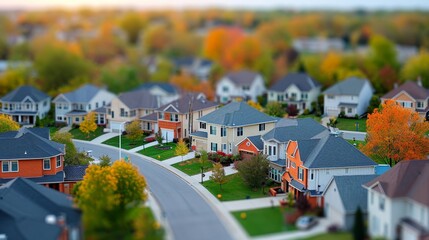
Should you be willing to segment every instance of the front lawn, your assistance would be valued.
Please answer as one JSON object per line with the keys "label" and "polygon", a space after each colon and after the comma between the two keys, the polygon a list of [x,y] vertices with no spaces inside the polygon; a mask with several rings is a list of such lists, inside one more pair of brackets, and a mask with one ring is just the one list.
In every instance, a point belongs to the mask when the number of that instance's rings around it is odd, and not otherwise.
{"label": "front lawn", "polygon": [[160,146],[158,145],[147,148],[144,149],[138,152],[139,153],[146,156],[162,161],[176,156],[175,154],[175,150],[176,144],[174,143],[167,143],[162,145],[162,147],[166,148],[169,147],[169,149],[160,149]]}
{"label": "front lawn", "polygon": [[220,193],[222,196],[219,201],[244,200],[247,196],[251,198],[255,198],[266,197],[269,195],[268,190],[270,186],[266,186],[264,189],[265,193],[263,194],[261,189],[254,191],[247,186],[239,175],[238,173],[226,176],[226,178],[228,181],[227,183],[222,185],[222,192],[220,189],[219,184],[215,183],[210,180],[203,183],[203,184],[216,198]]}
{"label": "front lawn", "polygon": [[338,240],[352,240],[353,238],[352,234],[347,232],[338,232],[336,233],[326,233],[322,234],[307,238],[304,239],[307,240],[329,240],[333,239]]}
{"label": "front lawn", "polygon": [[353,145],[354,144],[356,144],[356,146],[358,149],[365,145],[366,143],[365,141],[361,141],[357,140],[353,141],[354,140],[347,140],[349,143]]}
{"label": "front lawn", "polygon": [[[276,233],[283,232],[292,231],[296,230],[296,226],[285,223],[285,213],[293,211],[294,210],[290,208],[272,207],[267,207],[269,208],[264,208],[252,210],[246,210],[234,212],[232,214],[244,228],[250,236],[255,236]],[[245,218],[242,218],[241,214],[245,215]]]}
{"label": "front lawn", "polygon": [[[341,130],[353,131],[366,132],[366,118],[360,119],[351,119],[341,118],[337,118],[337,122],[336,127]],[[358,123],[358,130],[356,124],[356,123]]]}
{"label": "front lawn", "polygon": [[311,118],[315,120],[316,122],[321,123],[321,121],[322,117],[314,115],[315,114],[309,114],[307,115],[299,115],[298,118]]}
{"label": "front lawn", "polygon": [[[145,135],[140,139],[134,142],[133,142],[126,137],[126,135],[123,135],[121,138],[121,148],[126,149],[128,150],[136,147],[141,146],[146,143],[144,140]],[[103,142],[103,144],[110,145],[110,146],[119,147],[119,136],[115,136],[115,137],[109,139]]]}
{"label": "front lawn", "polygon": [[[172,165],[174,167],[185,173],[190,176],[198,174],[202,173],[201,172],[200,158],[195,158],[186,161],[177,163]],[[211,161],[207,160],[204,166],[204,172],[210,171],[213,167],[213,163]]]}
{"label": "front lawn", "polygon": [[79,128],[74,128],[69,131],[73,136],[74,139],[85,140],[90,141],[96,138],[97,137],[101,136],[103,133],[104,128],[102,127],[97,127],[97,129],[93,132],[90,133],[88,137],[88,135],[83,133]]}

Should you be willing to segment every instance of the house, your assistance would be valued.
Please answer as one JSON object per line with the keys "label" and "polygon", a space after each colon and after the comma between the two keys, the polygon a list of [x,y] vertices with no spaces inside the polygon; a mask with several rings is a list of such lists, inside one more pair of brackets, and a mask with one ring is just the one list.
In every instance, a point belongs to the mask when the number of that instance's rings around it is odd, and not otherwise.
{"label": "house", "polygon": [[338,116],[341,112],[345,112],[345,116],[351,117],[360,116],[364,114],[367,110],[371,98],[373,94],[374,90],[370,82],[366,79],[359,78],[355,77],[350,77],[332,86],[323,92],[324,96],[324,111],[325,115],[330,116]]}
{"label": "house", "polygon": [[11,116],[13,120],[17,122],[21,125],[25,125],[34,126],[36,122],[36,118],[43,119],[48,113],[50,109],[50,97],[46,94],[35,88],[31,86],[22,86],[17,88],[0,99],[1,110],[0,113],[2,113]]}
{"label": "house", "polygon": [[245,138],[236,145],[238,151],[242,159],[247,159],[257,155],[263,153],[264,145],[264,144],[261,138],[261,134],[256,136],[250,136]]}
{"label": "house", "polygon": [[5,132],[0,134],[0,161],[1,165],[0,180],[0,185],[5,183],[16,177],[22,177],[33,181],[37,183],[64,193],[70,194],[73,187],[78,181],[82,180],[87,166],[64,166],[65,145],[50,140],[48,128],[22,128],[18,131]]}
{"label": "house", "polygon": [[192,133],[192,147],[194,150],[219,151],[230,154],[238,154],[237,146],[243,139],[252,136],[262,135],[271,130],[274,126],[277,119],[267,115],[250,106],[244,102],[232,102],[212,112],[199,118],[198,130]]}
{"label": "house", "polygon": [[222,103],[226,103],[235,100],[242,100],[246,101],[248,100],[257,101],[257,97],[263,94],[266,90],[263,77],[259,74],[255,72],[246,70],[231,72],[223,77],[219,80],[216,86],[216,94],[218,101]]}
{"label": "house", "polygon": [[159,104],[162,105],[166,104],[178,99],[180,96],[178,89],[173,85],[169,83],[162,83],[148,82],[143,84],[142,84],[137,88],[134,90],[147,90],[153,95],[157,97],[158,99]]}
{"label": "house", "polygon": [[173,60],[175,67],[176,71],[183,72],[194,76],[201,81],[207,81],[210,75],[211,70],[213,65],[213,62],[207,59],[192,57],[182,57]]}
{"label": "house", "polygon": [[387,239],[405,239],[410,240],[425,239],[429,239],[429,194],[428,190],[429,174],[429,160],[405,160],[400,162],[387,172],[364,185],[368,192],[368,230],[370,237],[381,237]]}
{"label": "house", "polygon": [[285,192],[292,192],[295,197],[306,196],[312,206],[322,205],[322,195],[332,176],[355,175],[366,175],[375,174],[375,166],[378,165],[362,153],[355,147],[342,138],[325,131],[318,135],[309,139],[296,141],[290,140],[286,147],[286,170],[282,177],[282,187]]}
{"label": "house", "polygon": [[[90,84],[86,84],[74,91],[58,95],[53,101],[55,105],[55,121],[58,123],[63,123],[69,125],[69,126],[73,124],[80,125],[84,118],[89,112],[104,106],[108,105],[115,96],[115,95],[111,93],[106,90],[95,86]],[[102,119],[98,119],[97,125],[104,125],[107,123],[100,120]]]}
{"label": "house", "polygon": [[282,176],[286,169],[286,149],[289,142],[294,141],[310,139],[324,132],[328,132],[328,130],[320,124],[310,118],[305,118],[301,119],[280,119],[272,130],[261,136],[264,152],[270,162],[269,174],[269,178],[276,182],[281,183]]}
{"label": "house", "polygon": [[[158,114],[157,121],[158,128],[161,130],[162,135],[166,141],[171,141],[174,139],[187,138],[194,129],[197,124],[198,124],[197,119],[216,110],[218,104],[207,100],[203,94],[191,93],[187,93],[180,98],[168,104],[162,106],[157,109]],[[143,119],[143,125],[148,124]]]}
{"label": "house", "polygon": [[374,174],[375,175],[364,175],[342,176],[336,176],[332,177],[323,193],[324,201],[324,212],[326,217],[330,224],[336,225],[345,230],[349,231],[353,229],[355,218],[355,214],[358,208],[362,211],[365,220],[367,215],[367,190],[361,186],[378,176]]}
{"label": "house", "polygon": [[316,53],[324,53],[332,50],[339,51],[343,51],[345,47],[345,45],[343,40],[338,38],[324,38],[319,37],[315,38],[300,38],[294,39],[292,44],[293,48],[299,52]]}
{"label": "house", "polygon": [[8,181],[2,186],[0,186],[0,239],[59,239],[63,240],[72,239],[82,239],[81,215],[81,211],[75,207],[72,199],[68,196],[57,191],[41,186],[30,180],[18,177]]}
{"label": "house", "polygon": [[108,125],[111,131],[115,132],[119,132],[120,127],[123,131],[125,126],[120,126],[125,122],[130,122],[137,119],[155,112],[156,109],[160,107],[159,99],[156,95],[152,95],[150,91],[145,89],[141,89],[123,93],[118,96],[113,98],[110,105],[107,109],[108,109],[107,115]]}
{"label": "house", "polygon": [[320,93],[321,89],[321,85],[305,73],[289,73],[284,77],[276,82],[268,91],[268,102],[279,102],[290,105],[295,105],[301,114],[305,109],[312,110],[311,103],[317,101],[317,98]]}
{"label": "house", "polygon": [[418,79],[417,82],[411,81],[406,82],[400,86],[395,88],[380,98],[382,102],[384,102],[390,99],[395,101],[404,107],[414,110],[423,116],[427,115],[429,111],[429,89],[426,89],[423,87],[420,79]]}

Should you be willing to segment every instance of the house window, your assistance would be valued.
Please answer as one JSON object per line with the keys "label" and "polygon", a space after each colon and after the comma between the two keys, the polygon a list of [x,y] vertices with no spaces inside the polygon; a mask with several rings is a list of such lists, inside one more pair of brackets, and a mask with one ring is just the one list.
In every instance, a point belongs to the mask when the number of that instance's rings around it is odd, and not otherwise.
{"label": "house window", "polygon": [[43,104],[43,106],[47,106],[47,101],[44,101]]}
{"label": "house window", "polygon": [[224,92],[228,92],[228,90],[229,90],[227,86],[223,86],[222,91]]}
{"label": "house window", "polygon": [[178,114],[170,114],[170,121],[173,121],[178,122]]}
{"label": "house window", "polygon": [[298,178],[299,180],[303,180],[304,171],[303,170],[301,167],[298,167]]}
{"label": "house window", "polygon": [[2,161],[2,172],[18,172],[18,161]]}
{"label": "house window", "polygon": [[238,127],[237,130],[237,136],[242,136],[243,134],[243,127]]}
{"label": "house window", "polygon": [[216,135],[216,127],[214,126],[210,126],[210,134],[212,135]]}
{"label": "house window", "polygon": [[327,98],[330,99],[335,99],[335,96],[331,95],[328,95]]}
{"label": "house window", "polygon": [[250,86],[244,86],[243,85],[242,90],[246,91],[250,90]]}
{"label": "house window", "polygon": [[226,152],[227,148],[227,144],[222,144],[222,152]]}
{"label": "house window", "polygon": [[225,127],[221,127],[221,137],[227,136],[226,135],[226,128]]}
{"label": "house window", "polygon": [[61,167],[61,156],[57,156],[56,159],[56,165],[57,169],[59,167]]}
{"label": "house window", "polygon": [[68,110],[68,104],[65,104],[64,107],[65,110]]}
{"label": "house window", "polygon": [[217,143],[211,143],[211,151],[212,151],[216,152],[217,150]]}
{"label": "house window", "polygon": [[95,106],[97,107],[95,108],[99,108],[99,103],[97,101]]}
{"label": "house window", "polygon": [[[62,109],[62,104],[58,104],[57,107],[58,109]],[[7,106],[6,104],[6,108],[7,110]]]}
{"label": "house window", "polygon": [[57,120],[60,121],[62,121],[62,117],[61,116],[57,116]]}
{"label": "house window", "polygon": [[125,112],[124,108],[120,108],[120,116],[123,117],[125,116]]}
{"label": "house window", "polygon": [[259,131],[265,131],[265,124],[259,124]]}
{"label": "house window", "polygon": [[297,95],[296,93],[291,93],[291,97],[293,100],[296,99]]}
{"label": "house window", "polygon": [[164,119],[164,116],[162,112],[159,112],[158,115],[158,119]]}
{"label": "house window", "polygon": [[374,194],[371,190],[370,194],[371,206],[373,204],[374,200]]}
{"label": "house window", "polygon": [[91,110],[91,104],[88,104],[88,110]]}
{"label": "house window", "polygon": [[105,101],[103,101],[102,104],[104,107],[106,105]]}
{"label": "house window", "polygon": [[50,160],[51,159],[44,159],[43,162],[43,169],[46,170],[50,170],[51,169]]}
{"label": "house window", "polygon": [[132,117],[136,116],[136,110],[131,110],[130,113],[130,117]]}
{"label": "house window", "polygon": [[313,180],[314,178],[314,173],[312,172],[310,176],[310,179]]}
{"label": "house window", "polygon": [[100,117],[100,124],[104,124],[105,122],[104,115],[103,114],[99,115]]}
{"label": "house window", "polygon": [[352,113],[352,108],[348,108],[347,111],[348,113]]}
{"label": "house window", "polygon": [[417,102],[417,108],[423,108],[424,105],[423,102]]}
{"label": "house window", "polygon": [[80,110],[83,110],[83,104],[80,104]]}
{"label": "house window", "polygon": [[79,122],[79,117],[76,117],[75,120],[77,122]]}
{"label": "house window", "polygon": [[232,151],[232,143],[229,143],[229,153],[233,152]]}
{"label": "house window", "polygon": [[200,128],[202,129],[206,129],[206,123],[200,122]]}
{"label": "house window", "polygon": [[379,198],[379,206],[380,210],[384,210],[385,205],[385,201],[384,197],[380,195]]}
{"label": "house window", "polygon": [[114,118],[114,111],[111,111],[111,117]]}
{"label": "house window", "polygon": [[268,155],[271,156],[272,154],[272,146],[269,146],[268,149]]}

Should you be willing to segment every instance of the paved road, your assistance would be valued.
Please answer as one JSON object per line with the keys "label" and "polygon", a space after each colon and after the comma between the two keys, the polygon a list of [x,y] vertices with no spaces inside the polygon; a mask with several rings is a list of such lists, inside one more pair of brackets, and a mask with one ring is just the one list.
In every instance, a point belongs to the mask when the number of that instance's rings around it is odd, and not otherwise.
{"label": "paved road", "polygon": [[[173,238],[177,240],[225,240],[232,239],[231,234],[226,230],[225,226],[211,206],[188,184],[179,177],[160,166],[146,160],[140,155],[130,153],[125,154],[130,156],[131,160],[139,169],[141,173],[145,176],[152,194],[157,198],[161,207],[165,211],[165,216],[173,233]],[[108,155],[113,159],[117,159],[119,154],[117,149],[107,147],[79,141],[75,141],[76,147],[81,151],[88,150],[92,150],[95,157],[99,157],[104,154]]]}
{"label": "paved road", "polygon": [[353,140],[353,138],[358,141],[365,141],[366,136],[366,132],[362,132],[346,131],[341,130],[339,131],[343,132],[343,138],[349,140]]}

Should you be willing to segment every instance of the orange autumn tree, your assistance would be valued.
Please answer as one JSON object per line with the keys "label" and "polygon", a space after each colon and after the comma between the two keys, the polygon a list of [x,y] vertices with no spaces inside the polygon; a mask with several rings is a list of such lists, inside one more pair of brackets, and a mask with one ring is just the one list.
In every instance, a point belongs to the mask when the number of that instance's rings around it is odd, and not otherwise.
{"label": "orange autumn tree", "polygon": [[429,139],[426,134],[429,130],[429,122],[425,122],[417,113],[410,109],[405,108],[390,100],[383,104],[380,109],[375,109],[373,114],[368,114],[367,127],[367,142],[361,151],[379,161],[389,163],[392,167],[392,159],[395,163],[402,160],[421,159],[425,159],[429,152]]}

